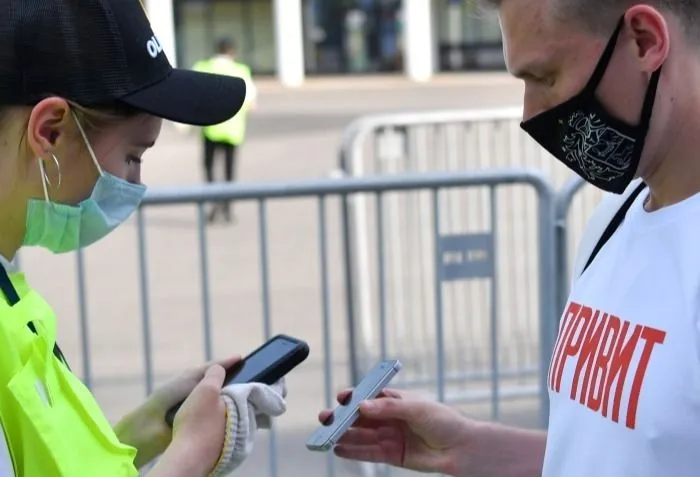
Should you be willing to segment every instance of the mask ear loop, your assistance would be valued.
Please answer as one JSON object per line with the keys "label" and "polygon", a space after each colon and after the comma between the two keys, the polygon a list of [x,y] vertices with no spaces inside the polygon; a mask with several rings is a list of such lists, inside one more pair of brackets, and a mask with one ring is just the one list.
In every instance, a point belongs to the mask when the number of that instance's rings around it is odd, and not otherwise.
{"label": "mask ear loop", "polygon": [[102,168],[98,162],[95,154],[84,130],[77,116],[73,110],[70,111],[76,123],[78,129],[82,137],[90,155],[93,162],[97,169],[100,176],[104,175]]}

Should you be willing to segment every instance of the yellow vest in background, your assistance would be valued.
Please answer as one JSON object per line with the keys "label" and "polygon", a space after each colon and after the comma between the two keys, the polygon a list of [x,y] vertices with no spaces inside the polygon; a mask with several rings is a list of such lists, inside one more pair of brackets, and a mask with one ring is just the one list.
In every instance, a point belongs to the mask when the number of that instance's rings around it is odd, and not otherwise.
{"label": "yellow vest in background", "polygon": [[[205,137],[212,141],[228,143],[234,145],[238,145],[242,144],[245,138],[247,113],[247,103],[244,104],[240,111],[232,118],[222,123],[215,125],[202,128]],[[194,70],[207,73],[224,75],[238,77],[244,79],[247,85],[251,84],[252,80],[252,76],[250,68],[246,65],[222,56],[215,56],[210,59],[199,61],[194,66]]]}
{"label": "yellow vest in background", "polygon": [[[17,477],[135,477],[139,475],[134,465],[136,449],[120,443],[111,426],[90,392],[76,376],[53,355],[53,348],[56,337],[56,320],[52,309],[36,292],[30,289],[22,273],[16,273],[9,276],[21,300],[12,307],[0,297],[0,418]],[[35,334],[26,326],[31,321],[36,329]]]}

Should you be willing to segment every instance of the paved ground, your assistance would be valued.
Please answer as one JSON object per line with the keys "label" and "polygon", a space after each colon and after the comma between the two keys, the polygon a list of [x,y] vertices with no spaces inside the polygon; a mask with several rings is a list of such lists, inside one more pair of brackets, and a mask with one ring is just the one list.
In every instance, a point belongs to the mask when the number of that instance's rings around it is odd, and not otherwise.
{"label": "paved ground", "polygon": [[[355,118],[369,113],[520,104],[522,87],[502,75],[449,76],[421,86],[391,78],[312,81],[307,88],[285,91],[271,84],[263,84],[259,108],[251,118],[249,140],[241,154],[240,179],[246,181],[275,181],[327,177],[337,166],[338,141],[344,127]],[[285,332],[307,338],[313,350],[309,359],[290,379],[289,413],[279,420],[279,476],[324,475],[324,458],[306,453],[302,442],[314,427],[316,412],[324,405],[322,319],[315,205],[311,200],[298,200],[269,205],[271,313],[274,332]],[[104,241],[88,249],[85,255],[90,360],[93,388],[110,419],[115,420],[144,397],[142,313],[138,264],[137,231],[133,220]],[[179,206],[147,211],[148,290],[154,367],[158,381],[185,367],[199,364],[203,359],[202,312],[196,214],[194,207]],[[257,211],[253,204],[240,204],[236,226],[214,226],[207,231],[214,354],[246,353],[263,339]],[[75,256],[52,256],[39,250],[27,250],[22,253],[22,263],[34,284],[53,306],[60,318],[59,331],[62,348],[78,374],[82,372],[82,363]],[[199,184],[202,179],[198,138],[177,131],[168,123],[157,148],[146,157],[143,177],[152,187]],[[348,383],[347,358],[336,206],[329,202],[329,269],[332,390],[341,389]],[[537,419],[535,403],[518,401],[505,405],[503,420],[533,425]],[[266,475],[267,448],[262,440],[255,454],[238,475]],[[342,475],[359,475],[357,465],[338,464]],[[487,407],[466,409],[476,415],[488,415]]]}

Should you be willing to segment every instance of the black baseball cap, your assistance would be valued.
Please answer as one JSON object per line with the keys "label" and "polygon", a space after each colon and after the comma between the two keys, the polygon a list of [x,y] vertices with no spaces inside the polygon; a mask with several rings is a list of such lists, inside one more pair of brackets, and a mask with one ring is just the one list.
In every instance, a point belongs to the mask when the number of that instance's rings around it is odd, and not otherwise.
{"label": "black baseball cap", "polygon": [[172,67],[152,29],[141,0],[3,0],[4,7],[0,20],[0,105],[31,105],[50,95],[56,95],[86,107],[92,107],[122,103],[141,111],[176,122],[202,126],[220,123],[234,116],[242,106],[246,95],[245,81],[239,78],[197,72]]}

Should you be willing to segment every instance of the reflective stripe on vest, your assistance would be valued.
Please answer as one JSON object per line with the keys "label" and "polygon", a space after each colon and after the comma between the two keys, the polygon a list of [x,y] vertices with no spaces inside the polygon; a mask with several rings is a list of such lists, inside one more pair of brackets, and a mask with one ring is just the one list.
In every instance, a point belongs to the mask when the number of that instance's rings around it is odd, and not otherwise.
{"label": "reflective stripe on vest", "polygon": [[63,363],[62,354],[56,344],[56,323],[54,314],[49,306],[35,291],[30,289],[21,273],[6,275],[7,280],[0,288],[8,301],[0,300],[0,417],[17,477],[73,476],[80,477],[96,476],[137,477],[138,473],[133,464],[136,450],[119,442],[112,428],[88,389]]}

